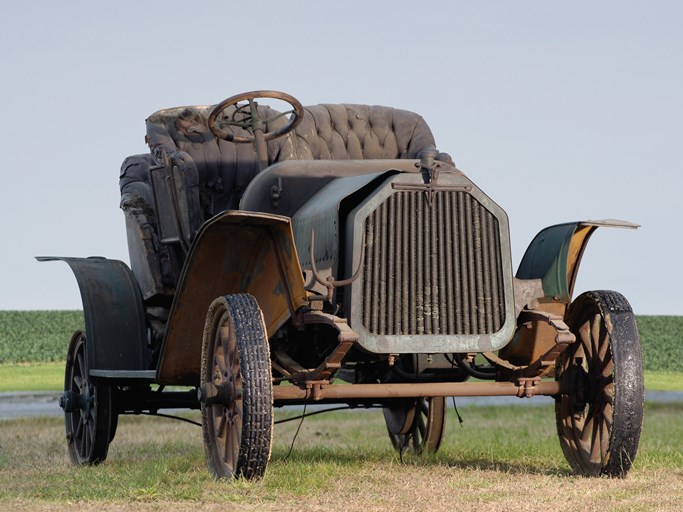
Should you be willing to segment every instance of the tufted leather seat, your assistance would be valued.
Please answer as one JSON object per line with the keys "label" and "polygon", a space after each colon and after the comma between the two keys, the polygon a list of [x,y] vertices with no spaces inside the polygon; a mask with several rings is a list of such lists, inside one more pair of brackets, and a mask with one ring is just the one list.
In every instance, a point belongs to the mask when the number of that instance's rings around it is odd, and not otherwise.
{"label": "tufted leather seat", "polygon": [[[435,143],[431,132],[423,118],[411,112],[382,106],[340,105],[318,105],[305,107],[305,117],[293,133],[268,143],[268,164],[286,160],[327,160],[415,158],[420,150]],[[203,221],[225,209],[236,208],[243,191],[259,170],[257,157],[252,144],[237,144],[216,138],[207,127],[207,120],[212,106],[169,108],[156,112],[146,120],[147,130],[146,140],[157,164],[163,164],[163,152],[175,159],[191,159],[186,162],[196,167],[200,191],[200,199],[204,209]],[[267,119],[275,116],[277,112],[267,107],[259,107],[261,115]],[[266,131],[278,129],[288,121],[279,117]],[[247,135],[242,129],[233,128],[234,135]]]}
{"label": "tufted leather seat", "polygon": [[[173,160],[183,160],[185,167],[192,167],[188,171],[197,173],[200,198],[203,209],[202,221],[223,210],[237,208],[242,191],[259,171],[258,159],[252,144],[237,144],[216,138],[209,129],[207,122],[212,106],[198,106],[164,109],[153,114],[146,120],[147,134],[145,139],[157,164],[163,164],[165,154]],[[268,144],[269,162],[278,161],[279,141],[272,141]],[[259,106],[259,114],[266,119],[275,117],[278,113],[271,108]],[[266,126],[266,131],[272,131],[286,124],[287,120],[279,117],[275,122]],[[234,135],[248,136],[244,130],[235,127],[230,130]],[[226,110],[224,117],[231,114],[233,110]]]}
{"label": "tufted leather seat", "polygon": [[431,132],[423,118],[414,113],[389,107],[341,104],[333,105],[326,104],[306,107],[304,119],[291,136],[284,141],[278,156],[279,160],[294,159],[336,160],[361,159],[386,159],[415,158],[420,150],[435,143]]}
{"label": "tufted leather seat", "polygon": [[[150,169],[168,162],[177,167],[184,176],[189,230],[192,236],[204,221],[223,210],[237,208],[242,193],[259,170],[258,158],[252,144],[237,144],[216,138],[207,127],[207,120],[212,106],[195,106],[159,110],[146,120],[147,131],[146,140],[152,154],[129,157],[124,162],[120,174],[121,206],[126,216],[131,267],[139,280],[145,300],[155,296],[171,296],[178,279],[184,255],[160,241],[159,220],[155,214]],[[432,134],[423,118],[414,113],[389,107],[341,104],[337,105],[318,105],[306,107],[304,118],[294,132],[268,143],[268,165],[285,160],[335,160],[416,158],[420,150],[435,144]],[[266,119],[272,118],[278,113],[266,106],[259,106],[259,112]],[[266,127],[266,131],[276,130],[288,122],[281,117]],[[234,135],[247,135],[242,129],[233,128]]]}

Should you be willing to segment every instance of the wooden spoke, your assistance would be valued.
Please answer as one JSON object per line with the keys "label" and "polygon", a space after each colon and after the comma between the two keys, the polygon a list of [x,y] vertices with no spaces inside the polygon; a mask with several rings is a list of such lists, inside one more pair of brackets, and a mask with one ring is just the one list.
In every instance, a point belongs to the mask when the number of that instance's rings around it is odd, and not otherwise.
{"label": "wooden spoke", "polygon": [[588,476],[624,476],[629,469],[636,455],[642,422],[643,403],[642,356],[635,318],[626,300],[615,292],[586,292],[573,302],[567,314],[567,323],[578,339],[558,358],[555,377],[571,389],[569,394],[556,399],[556,414],[558,435],[564,454],[575,472]]}
{"label": "wooden spoke", "polygon": [[[217,478],[235,477],[256,478],[263,476],[269,457],[273,419],[272,413],[272,391],[269,348],[262,314],[254,298],[244,293],[217,298],[209,309],[202,349],[201,382],[211,382],[222,390],[223,398],[216,398],[217,403],[201,403],[205,450],[210,471]],[[246,443],[242,442],[245,437],[250,440]],[[264,396],[266,400],[255,399]]]}

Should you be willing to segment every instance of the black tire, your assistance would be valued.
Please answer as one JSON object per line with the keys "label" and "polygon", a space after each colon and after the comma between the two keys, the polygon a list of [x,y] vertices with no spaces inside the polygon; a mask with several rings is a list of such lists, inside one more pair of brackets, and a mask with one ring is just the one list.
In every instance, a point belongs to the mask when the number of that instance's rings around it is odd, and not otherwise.
{"label": "black tire", "polygon": [[201,405],[204,444],[208,467],[213,476],[217,478],[242,477],[248,479],[256,479],[263,476],[270,456],[273,426],[273,408],[270,355],[267,335],[262,313],[254,297],[247,294],[236,294],[217,298],[208,310],[203,339],[201,373],[202,393],[209,387],[219,391],[219,396],[208,400],[204,394]]}
{"label": "black tire", "polygon": [[72,337],[67,354],[64,394],[61,403],[64,409],[67,445],[70,461],[76,465],[87,465],[98,464],[106,459],[110,442],[113,437],[112,422],[115,415],[112,408],[112,396],[111,387],[105,384],[93,382],[88,373],[86,336],[82,331],[76,331]]}
{"label": "black tire", "polygon": [[445,418],[446,402],[444,397],[429,397],[404,400],[383,408],[384,415],[388,433],[393,447],[401,454],[407,451],[417,455],[424,453],[434,453],[439,449],[445,429]]}
{"label": "black tire", "polygon": [[644,389],[641,344],[634,314],[627,300],[620,294],[610,291],[593,291],[582,294],[570,305],[567,315],[567,323],[577,339],[557,360],[556,379],[568,385],[570,393],[556,398],[555,405],[557,429],[561,446],[567,460],[575,473],[585,476],[597,476],[624,477],[631,467],[637,453],[643,418]]}

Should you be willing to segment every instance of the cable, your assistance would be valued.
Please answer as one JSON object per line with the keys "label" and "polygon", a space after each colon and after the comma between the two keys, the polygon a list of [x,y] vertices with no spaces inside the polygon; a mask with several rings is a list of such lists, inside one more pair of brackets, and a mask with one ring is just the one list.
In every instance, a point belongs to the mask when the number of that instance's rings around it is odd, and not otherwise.
{"label": "cable", "polygon": [[288,452],[286,456],[284,457],[283,462],[286,462],[290,456],[292,452],[294,444],[298,436],[301,427],[305,418],[306,418],[306,414],[307,402],[304,402],[304,408],[303,412],[301,416],[301,421],[298,426],[293,438]]}
{"label": "cable", "polygon": [[460,415],[456,404],[455,397],[455,396],[452,397],[452,400],[455,412],[459,421],[460,426],[463,428],[464,428],[464,421],[463,419]]}
{"label": "cable", "polygon": [[[352,407],[347,405],[338,407],[325,409],[313,412],[307,414],[279,420],[274,422],[275,425],[288,422],[320,414],[342,410],[354,409],[356,407]],[[373,408],[381,408],[381,406],[367,406],[366,409]]]}
{"label": "cable", "polygon": [[459,368],[465,372],[469,375],[476,378],[484,380],[492,380],[496,378],[495,369],[491,369],[494,371],[488,372],[482,371],[477,369],[471,365],[465,362],[460,354],[454,353],[452,356],[453,360],[450,359],[446,353],[445,355],[446,359],[453,364],[454,361]]}
{"label": "cable", "polygon": [[137,415],[156,416],[185,422],[201,427],[202,424],[193,420],[192,420],[178,416],[170,415],[161,413],[145,412],[134,413]]}

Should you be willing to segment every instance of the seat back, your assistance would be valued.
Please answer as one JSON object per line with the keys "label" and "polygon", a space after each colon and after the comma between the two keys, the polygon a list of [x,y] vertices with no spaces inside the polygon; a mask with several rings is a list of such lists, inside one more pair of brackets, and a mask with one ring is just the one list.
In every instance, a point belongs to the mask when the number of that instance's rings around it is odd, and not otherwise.
{"label": "seat back", "polygon": [[[149,117],[146,121],[147,134],[145,139],[154,158],[160,164],[164,163],[164,154],[173,160],[188,156],[197,173],[198,189],[201,206],[203,210],[202,220],[206,220],[220,211],[237,208],[241,194],[251,180],[259,171],[258,158],[252,144],[238,144],[216,138],[208,127],[208,117],[213,106],[192,106],[160,110]],[[276,140],[268,144],[269,162],[276,161],[279,147]],[[278,113],[267,106],[259,106],[259,114],[266,119],[275,117]],[[272,131],[284,125],[288,120],[279,117],[273,123],[266,126],[266,131]],[[246,136],[250,134],[240,128],[233,127],[231,131],[236,135]],[[228,108],[224,113],[223,117],[229,116],[234,110]]]}
{"label": "seat back", "polygon": [[348,160],[416,158],[420,150],[435,143],[431,131],[422,117],[412,112],[389,107],[348,104],[324,104],[306,107],[303,121],[289,137],[283,140],[278,155],[279,161],[295,159],[306,160]]}

